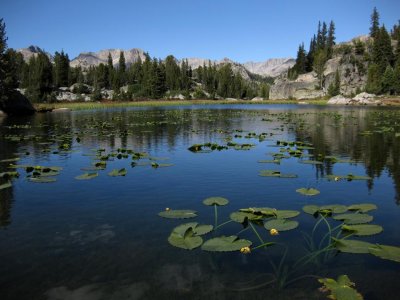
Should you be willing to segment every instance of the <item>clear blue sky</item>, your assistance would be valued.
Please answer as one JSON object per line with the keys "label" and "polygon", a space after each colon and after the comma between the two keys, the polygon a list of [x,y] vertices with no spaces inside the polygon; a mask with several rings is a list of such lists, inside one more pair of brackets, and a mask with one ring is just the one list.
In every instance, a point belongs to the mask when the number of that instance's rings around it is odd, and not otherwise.
{"label": "clear blue sky", "polygon": [[215,59],[227,57],[240,62],[251,61],[262,61],[270,58],[295,56],[299,43],[304,41],[307,49],[311,36],[316,32],[318,20],[335,22],[337,42],[345,41],[359,35],[369,33],[371,9],[376,5],[381,17],[380,21],[390,28],[400,19],[400,0],[337,0],[333,1],[313,0],[263,0],[197,0],[130,0],[121,1],[83,0],[0,0],[0,17],[6,21],[9,48],[22,48],[35,44],[51,53],[63,50],[68,53],[71,59],[75,57],[81,52],[112,48],[120,48],[124,49],[141,48],[152,56],[162,58],[171,53],[177,58],[190,57],[201,57]]}

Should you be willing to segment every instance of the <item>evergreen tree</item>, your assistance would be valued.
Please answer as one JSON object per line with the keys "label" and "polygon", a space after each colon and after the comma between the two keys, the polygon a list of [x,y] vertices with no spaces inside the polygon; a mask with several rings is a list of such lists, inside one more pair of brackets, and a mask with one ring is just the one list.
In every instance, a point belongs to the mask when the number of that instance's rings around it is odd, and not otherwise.
{"label": "evergreen tree", "polygon": [[326,50],[322,49],[319,49],[316,53],[314,59],[313,69],[316,73],[319,80],[319,88],[322,88],[323,84],[323,78],[324,80],[323,74],[325,70],[325,64],[327,60],[327,55]]}
{"label": "evergreen tree", "polygon": [[120,51],[120,55],[119,60],[117,76],[119,78],[117,79],[118,83],[118,89],[122,86],[124,86],[126,82],[126,64],[125,60],[124,53],[123,51]]}
{"label": "evergreen tree", "polygon": [[399,19],[398,24],[396,24],[394,25],[392,30],[391,31],[391,35],[392,39],[397,40],[399,43],[400,41],[400,21]]}
{"label": "evergreen tree", "polygon": [[328,59],[332,58],[333,51],[333,47],[335,44],[335,25],[333,21],[331,21],[329,27],[327,39],[326,44],[327,51],[327,55]]}
{"label": "evergreen tree", "polygon": [[107,64],[108,74],[108,80],[107,87],[108,89],[112,88],[114,79],[114,70],[112,57],[110,51],[108,54]]}
{"label": "evergreen tree", "polygon": [[54,76],[53,80],[54,84],[56,87],[67,86],[69,82],[69,59],[68,54],[65,54],[62,50],[61,53],[55,52],[54,61]]}
{"label": "evergreen tree", "polygon": [[389,65],[388,65],[383,75],[382,80],[382,86],[381,91],[382,93],[386,93],[391,95],[395,93],[396,87],[395,89],[396,81],[394,76],[394,72],[391,66]]}
{"label": "evergreen tree", "polygon": [[327,25],[324,21],[322,25],[321,35],[321,39],[322,43],[321,44],[321,48],[325,49],[327,45],[327,31],[328,33],[327,26]]}
{"label": "evergreen tree", "polygon": [[340,77],[339,70],[336,70],[335,77],[335,78],[334,82],[329,85],[328,90],[328,94],[333,97],[333,96],[340,94]]}
{"label": "evergreen tree", "polygon": [[400,95],[400,62],[398,62],[395,67],[394,72],[394,93],[398,95]]}
{"label": "evergreen tree", "polygon": [[378,34],[379,30],[379,14],[376,8],[377,7],[374,7],[373,12],[371,16],[371,20],[370,35],[371,37],[376,38]]}
{"label": "evergreen tree", "polygon": [[52,88],[52,69],[53,67],[47,55],[41,52],[36,56],[31,57],[29,64],[29,83],[27,89],[27,93],[28,97],[34,102],[40,102],[47,101],[48,96],[51,92]]}
{"label": "evergreen tree", "polygon": [[371,63],[368,68],[368,74],[366,86],[366,91],[369,93],[379,94],[381,91],[381,76],[379,71],[379,67],[376,63]]}
{"label": "evergreen tree", "polygon": [[314,35],[310,42],[309,50],[307,54],[307,58],[306,63],[307,61],[306,68],[306,72],[308,72],[312,71],[314,58],[315,53],[316,49],[316,38],[315,33]]}
{"label": "evergreen tree", "polygon": [[372,54],[372,58],[373,62],[379,67],[379,72],[382,76],[385,71],[387,66],[392,64],[393,60],[393,54],[390,36],[383,25],[376,34],[376,36],[374,40]]}
{"label": "evergreen tree", "polygon": [[5,54],[7,47],[6,26],[2,18],[0,20],[0,103],[6,95],[5,78],[6,61]]}
{"label": "evergreen tree", "polygon": [[181,74],[180,69],[178,65],[174,56],[170,55],[166,57],[165,62],[166,83],[166,87],[171,91],[176,91],[180,90],[180,80]]}
{"label": "evergreen tree", "polygon": [[298,49],[296,61],[295,67],[297,72],[297,74],[304,74],[306,71],[306,62],[307,58],[306,53],[304,48],[304,44],[301,44]]}

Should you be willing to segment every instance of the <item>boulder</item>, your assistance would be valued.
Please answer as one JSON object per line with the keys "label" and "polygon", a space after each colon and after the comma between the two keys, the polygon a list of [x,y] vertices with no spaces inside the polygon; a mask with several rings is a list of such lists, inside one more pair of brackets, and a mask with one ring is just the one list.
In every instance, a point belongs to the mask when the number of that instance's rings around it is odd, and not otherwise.
{"label": "boulder", "polygon": [[0,110],[1,110],[8,115],[30,115],[35,114],[36,110],[31,103],[28,98],[27,98],[20,92],[15,90],[10,93],[10,94],[7,99],[2,102],[0,102]]}
{"label": "boulder", "polygon": [[69,108],[56,108],[58,109],[53,109],[52,112],[69,112],[72,110]]}
{"label": "boulder", "polygon": [[225,98],[225,100],[230,101],[237,101],[237,99],[235,98]]}
{"label": "boulder", "polygon": [[265,100],[261,97],[255,97],[250,100],[252,101],[261,101]]}
{"label": "boulder", "polygon": [[328,100],[327,104],[338,105],[347,105],[351,104],[352,100],[352,99],[344,97],[343,95],[338,95],[333,97]]}
{"label": "boulder", "polygon": [[102,90],[101,88],[101,95],[103,99],[112,100],[114,96],[114,91],[112,90],[108,90],[103,88]]}
{"label": "boulder", "polygon": [[60,91],[62,92],[58,92],[55,98],[56,98],[57,101],[77,101],[79,96],[71,92],[67,91]]}
{"label": "boulder", "polygon": [[364,92],[363,92],[359,94],[354,97],[353,100],[357,101],[370,100],[375,98],[376,96],[375,94],[371,94]]}

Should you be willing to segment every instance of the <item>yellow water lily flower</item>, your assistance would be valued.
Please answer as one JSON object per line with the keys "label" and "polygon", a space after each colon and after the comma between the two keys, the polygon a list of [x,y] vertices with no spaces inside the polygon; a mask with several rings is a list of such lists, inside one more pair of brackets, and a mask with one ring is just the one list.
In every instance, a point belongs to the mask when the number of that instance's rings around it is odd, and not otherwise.
{"label": "yellow water lily flower", "polygon": [[339,181],[340,179],[341,178],[337,176],[333,179],[336,181]]}
{"label": "yellow water lily flower", "polygon": [[279,233],[277,229],[271,229],[270,232],[271,235],[278,235]]}
{"label": "yellow water lily flower", "polygon": [[165,211],[169,211],[171,209],[167,207],[166,209],[165,207]]}
{"label": "yellow water lily flower", "polygon": [[246,247],[248,246],[241,248],[240,251],[241,253],[246,254],[250,253],[251,251],[250,247]]}

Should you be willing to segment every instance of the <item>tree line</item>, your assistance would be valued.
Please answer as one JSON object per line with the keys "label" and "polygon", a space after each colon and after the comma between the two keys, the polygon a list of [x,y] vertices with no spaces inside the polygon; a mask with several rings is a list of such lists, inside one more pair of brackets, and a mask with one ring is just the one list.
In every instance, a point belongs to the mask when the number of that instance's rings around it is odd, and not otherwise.
{"label": "tree line", "polygon": [[187,99],[191,98],[214,99],[219,97],[226,98],[250,99],[258,95],[268,98],[269,84],[263,83],[246,81],[234,68],[231,64],[216,65],[210,63],[206,64],[193,71],[186,60],[178,61],[174,56],[170,55],[164,60],[150,57],[148,53],[144,53],[144,61],[140,57],[128,66],[125,61],[124,52],[121,51],[117,65],[114,65],[110,52],[106,63],[102,63],[85,69],[81,67],[71,67],[69,56],[63,51],[55,53],[52,62],[46,53],[40,52],[32,56],[26,63],[22,54],[8,47],[4,21],[0,18],[0,59],[1,97],[5,98],[9,91],[19,88],[25,90],[25,95],[33,102],[49,102],[54,101],[60,87],[74,87],[74,93],[86,93],[89,85],[92,100],[101,100],[104,96],[101,91],[108,90],[113,90],[113,100],[128,100],[144,98],[158,99],[166,97],[174,97],[181,94]]}

